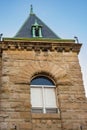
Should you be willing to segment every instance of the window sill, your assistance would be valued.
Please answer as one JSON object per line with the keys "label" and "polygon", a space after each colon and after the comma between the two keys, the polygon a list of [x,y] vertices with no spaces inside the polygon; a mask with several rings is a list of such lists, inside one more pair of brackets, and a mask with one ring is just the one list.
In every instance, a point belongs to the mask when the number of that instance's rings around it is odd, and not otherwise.
{"label": "window sill", "polygon": [[32,118],[35,119],[60,119],[60,113],[52,114],[53,113],[49,114],[51,113],[47,114],[49,113],[44,114],[40,113],[32,113]]}

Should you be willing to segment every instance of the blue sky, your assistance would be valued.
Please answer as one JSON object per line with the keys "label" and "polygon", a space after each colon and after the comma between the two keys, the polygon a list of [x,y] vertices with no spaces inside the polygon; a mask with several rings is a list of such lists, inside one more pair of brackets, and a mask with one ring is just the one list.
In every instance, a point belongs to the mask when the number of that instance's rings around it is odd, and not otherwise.
{"label": "blue sky", "polygon": [[81,64],[81,70],[83,74],[84,85],[87,94],[87,0],[47,0],[41,1],[43,0],[3,0],[1,1],[0,2],[0,33],[3,33],[3,37],[13,37],[16,33],[27,18],[30,12],[30,6],[32,3],[34,10],[35,14],[47,24],[56,34],[62,38],[67,39],[71,38],[70,39],[74,38],[74,36],[77,36],[79,40],[79,42],[83,43],[79,56],[80,66]]}

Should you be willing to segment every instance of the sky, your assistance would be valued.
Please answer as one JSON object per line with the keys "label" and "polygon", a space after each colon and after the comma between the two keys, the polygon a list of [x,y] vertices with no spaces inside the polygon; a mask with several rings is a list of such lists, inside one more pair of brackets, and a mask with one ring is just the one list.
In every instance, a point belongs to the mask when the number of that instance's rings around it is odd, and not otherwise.
{"label": "sky", "polygon": [[47,25],[60,37],[64,39],[73,39],[75,35],[76,36],[77,36],[80,43],[82,43],[81,52],[80,50],[79,57],[79,62],[80,64],[83,77],[85,91],[87,97],[87,0],[42,0],[44,1],[40,0],[0,0],[0,33],[3,33],[3,37],[14,37],[14,36],[20,28],[21,26],[25,21],[29,15],[30,11],[30,6],[32,3],[33,7],[34,13]]}

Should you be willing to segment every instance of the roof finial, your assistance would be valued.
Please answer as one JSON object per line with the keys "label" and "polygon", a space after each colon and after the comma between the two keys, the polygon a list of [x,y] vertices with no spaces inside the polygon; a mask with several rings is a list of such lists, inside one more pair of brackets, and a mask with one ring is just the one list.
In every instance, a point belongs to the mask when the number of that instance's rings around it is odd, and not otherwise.
{"label": "roof finial", "polygon": [[31,4],[30,13],[31,14],[33,14],[33,6]]}

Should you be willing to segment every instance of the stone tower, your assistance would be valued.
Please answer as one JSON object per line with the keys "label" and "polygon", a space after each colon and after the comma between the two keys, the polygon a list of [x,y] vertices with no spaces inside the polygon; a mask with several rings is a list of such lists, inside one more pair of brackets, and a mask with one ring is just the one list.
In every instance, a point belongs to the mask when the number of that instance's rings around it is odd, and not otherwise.
{"label": "stone tower", "polygon": [[1,76],[0,83],[0,130],[58,130],[87,130],[87,103],[84,90],[82,78],[81,70],[78,59],[78,55],[82,44],[76,43],[74,39],[63,39],[58,36],[44,23],[33,13],[33,9],[31,5],[31,9],[29,17],[15,36],[14,38],[4,38],[0,43],[0,78]]}

